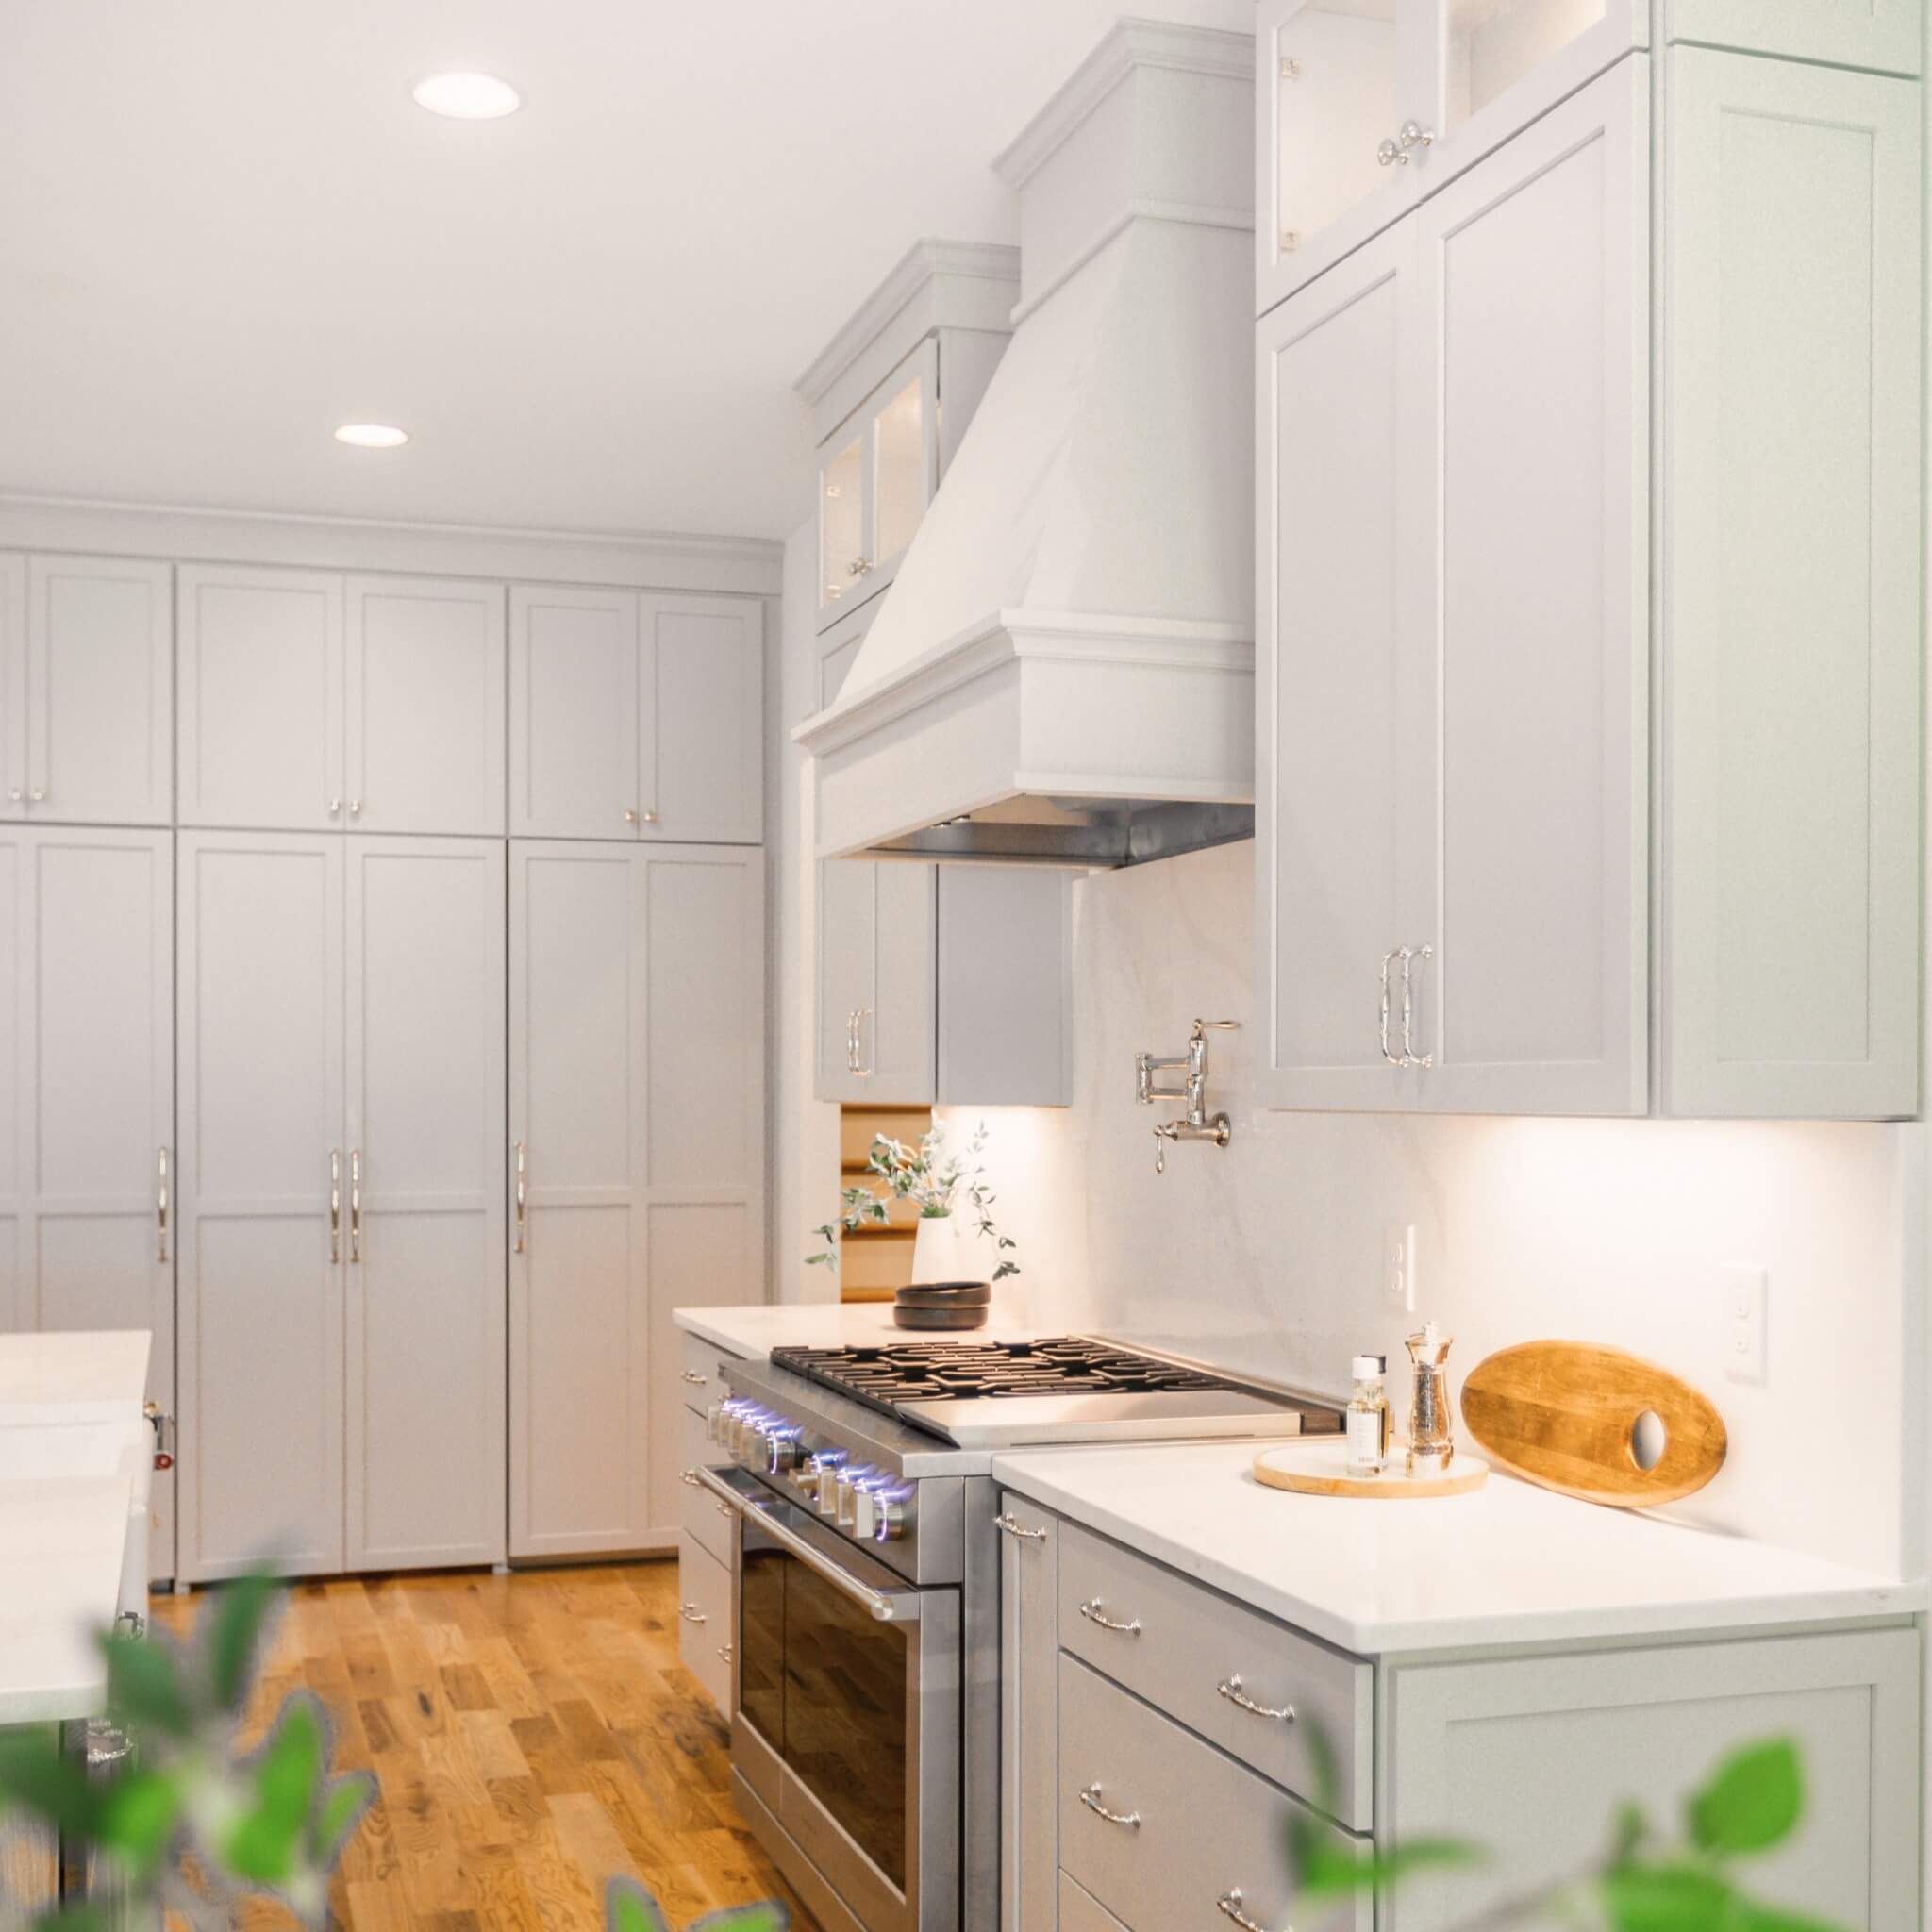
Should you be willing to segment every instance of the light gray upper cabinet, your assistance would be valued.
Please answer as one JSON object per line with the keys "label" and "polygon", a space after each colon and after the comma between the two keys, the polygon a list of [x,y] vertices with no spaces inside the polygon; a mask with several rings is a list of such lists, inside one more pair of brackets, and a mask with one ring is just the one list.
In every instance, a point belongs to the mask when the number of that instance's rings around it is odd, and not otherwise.
{"label": "light gray upper cabinet", "polygon": [[[1337,263],[1634,49],[1649,44],[1649,0],[1515,0],[1504,7],[1461,0],[1257,0],[1257,230],[1258,314]],[[1757,0],[1714,0],[1750,9]]]}
{"label": "light gray upper cabinet", "polygon": [[317,834],[183,833],[177,840],[177,1049],[179,1071],[179,1575],[192,1582],[237,1574],[269,1554],[286,1574],[337,1573],[343,1563],[343,1269],[353,1208],[344,1117],[343,839]]}
{"label": "light gray upper cabinet", "polygon": [[346,1114],[351,1213],[345,1266],[345,1564],[352,1570],[496,1562],[505,1555],[505,848],[498,842],[458,839],[357,838],[347,841],[344,891]]}
{"label": "light gray upper cabinet", "polygon": [[513,835],[757,843],[762,839],[763,607],[758,598],[658,594],[518,586],[510,597],[510,829]]}
{"label": "light gray upper cabinet", "polygon": [[716,847],[533,841],[510,847],[510,1550],[513,1557],[586,1554],[670,1545],[678,1528],[679,1343],[669,1315],[675,1306],[758,1301],[763,1277],[763,878],[758,852]]}
{"label": "light gray upper cabinet", "polygon": [[39,822],[167,825],[173,815],[173,566],[144,560],[92,557],[37,556],[0,559],[0,818]]}
{"label": "light gray upper cabinet", "polygon": [[338,830],[346,824],[343,580],[328,573],[184,564],[178,573],[178,813],[183,826]]}
{"label": "light gray upper cabinet", "polygon": [[[817,1028],[815,1093],[821,1100],[876,1105],[1068,1105],[1071,1097],[1071,875],[1048,869],[942,866],[909,860],[831,859],[818,862],[816,914]],[[820,640],[820,705],[832,702],[855,660],[876,605],[855,611]]]}
{"label": "light gray upper cabinet", "polygon": [[346,658],[346,816],[350,826],[364,831],[503,835],[506,826],[505,591],[502,585],[437,578],[356,576],[345,585]]}
{"label": "light gray upper cabinet", "polygon": [[1669,39],[1815,62],[1915,75],[1922,70],[1924,7],[1922,0],[1665,0],[1665,23]]}
{"label": "light gray upper cabinet", "polygon": [[[1918,1107],[1919,627],[1919,91],[1914,83],[1677,46],[1666,55],[1664,128],[1652,143],[1650,56],[1632,53],[1267,313],[1258,327],[1257,1002],[1264,1019],[1261,1094],[1276,1107],[1457,1112],[1886,1117]],[[1661,283],[1650,275],[1653,156],[1660,157]],[[1653,443],[1653,328],[1663,392]],[[1652,523],[1662,541],[1653,610]]]}
{"label": "light gray upper cabinet", "polygon": [[192,1581],[232,1575],[268,1552],[293,1574],[497,1560],[502,1556],[503,846],[475,841],[203,832],[179,837],[181,1574]]}
{"label": "light gray upper cabinet", "polygon": [[[175,1405],[173,1172],[175,1107],[173,848],[165,831],[0,826],[0,1330],[151,1329],[149,1395],[172,1414]],[[174,1575],[173,1474],[155,1474],[150,1558],[156,1577]]]}
{"label": "light gray upper cabinet", "polygon": [[179,571],[179,823],[190,826],[501,834],[504,818],[504,588],[496,583],[184,564]]}
{"label": "light gray upper cabinet", "polygon": [[1661,1099],[1681,1115],[1912,1115],[1919,1094],[1921,771],[1921,89],[1913,82],[1678,47],[1670,54],[1663,474],[1669,526],[1662,556],[1663,675]]}

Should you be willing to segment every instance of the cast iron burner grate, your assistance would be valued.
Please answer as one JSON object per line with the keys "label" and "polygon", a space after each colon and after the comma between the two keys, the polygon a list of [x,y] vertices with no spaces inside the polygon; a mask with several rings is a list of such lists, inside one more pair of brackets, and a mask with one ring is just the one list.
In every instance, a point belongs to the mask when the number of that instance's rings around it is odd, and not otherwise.
{"label": "cast iron burner grate", "polygon": [[1221,1378],[1128,1351],[1075,1338],[1056,1338],[1025,1342],[932,1342],[829,1348],[781,1348],[772,1351],[772,1363],[890,1415],[902,1403],[927,1400],[996,1399],[1081,1393],[1129,1394],[1236,1388]]}

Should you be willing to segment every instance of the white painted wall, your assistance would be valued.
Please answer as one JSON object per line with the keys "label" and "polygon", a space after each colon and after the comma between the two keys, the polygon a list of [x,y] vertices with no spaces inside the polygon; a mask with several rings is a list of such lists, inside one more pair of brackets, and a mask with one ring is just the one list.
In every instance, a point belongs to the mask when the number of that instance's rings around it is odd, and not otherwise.
{"label": "white painted wall", "polygon": [[[1401,1334],[1430,1313],[1457,1336],[1454,1366],[1464,1373],[1493,1349],[1540,1336],[1594,1340],[1628,1348],[1679,1373],[1712,1395],[1731,1430],[1731,1461],[1711,1487],[1680,1507],[1685,1518],[1886,1571],[1901,1561],[1902,1168],[1910,1129],[1884,1125],[1433,1119],[1264,1112],[1250,1098],[1251,1035],[1214,1036],[1210,1102],[1234,1117],[1232,1146],[1171,1148],[1165,1176],[1154,1176],[1152,1125],[1178,1109],[1134,1104],[1132,1054],[1179,1051],[1191,1017],[1252,1019],[1253,846],[1245,843],[1120,874],[1091,875],[1075,887],[1075,1103],[1069,1110],[991,1110],[993,1173],[1024,1270],[1008,1307],[1035,1322],[1106,1329],[1331,1394],[1345,1391],[1348,1356],[1364,1348],[1402,1360]],[[1724,1327],[1717,1270],[1734,1260],[1770,1269],[1770,1383],[1754,1389],[1724,1380]],[[1420,1251],[1418,1318],[1407,1317],[1382,1299],[1384,1227],[1415,1223]]]}

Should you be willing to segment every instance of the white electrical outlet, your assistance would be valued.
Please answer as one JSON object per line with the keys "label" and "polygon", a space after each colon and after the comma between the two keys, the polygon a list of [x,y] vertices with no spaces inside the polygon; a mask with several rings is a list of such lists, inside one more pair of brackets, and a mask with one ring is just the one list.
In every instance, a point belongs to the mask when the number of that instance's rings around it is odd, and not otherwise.
{"label": "white electrical outlet", "polygon": [[1416,1307],[1416,1229],[1414,1224],[1385,1224],[1383,1257],[1384,1299],[1391,1307],[1412,1313]]}
{"label": "white electrical outlet", "polygon": [[1724,1362],[1727,1378],[1738,1383],[1764,1385],[1768,1373],[1768,1273],[1762,1268],[1747,1264],[1726,1264],[1720,1270]]}

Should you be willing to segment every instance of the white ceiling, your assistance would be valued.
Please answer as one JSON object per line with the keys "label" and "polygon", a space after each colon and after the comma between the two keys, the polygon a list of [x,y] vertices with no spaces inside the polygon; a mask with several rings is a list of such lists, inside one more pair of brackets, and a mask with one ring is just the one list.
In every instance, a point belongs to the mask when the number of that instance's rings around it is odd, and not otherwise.
{"label": "white ceiling", "polygon": [[[547,528],[783,535],[809,507],[807,418],[791,382],[913,239],[1013,240],[1013,209],[987,164],[1124,8],[1116,0],[0,0],[0,491]],[[463,66],[500,74],[525,92],[525,111],[493,125],[441,121],[412,106],[409,86],[426,73]],[[414,440],[393,455],[342,449],[330,432],[350,419],[399,423]],[[1156,0],[1161,16],[1246,30],[1254,0]]]}

